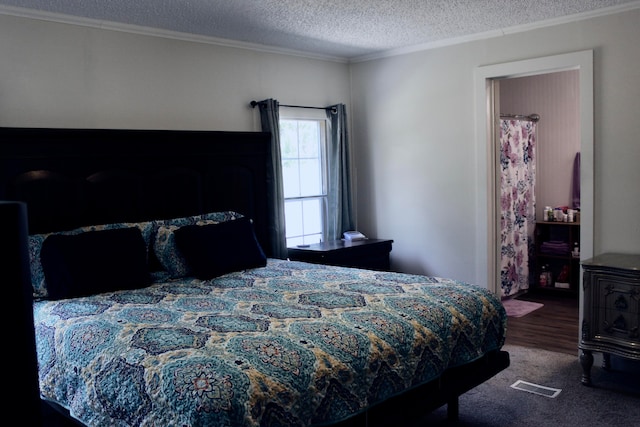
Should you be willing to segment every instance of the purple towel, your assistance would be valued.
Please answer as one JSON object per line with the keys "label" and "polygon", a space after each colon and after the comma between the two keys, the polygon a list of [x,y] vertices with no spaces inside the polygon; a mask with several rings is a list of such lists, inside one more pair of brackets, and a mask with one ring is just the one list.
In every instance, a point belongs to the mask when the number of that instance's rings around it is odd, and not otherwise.
{"label": "purple towel", "polygon": [[570,247],[568,243],[560,241],[548,241],[542,243],[540,247],[540,252],[551,255],[567,255],[570,251]]}

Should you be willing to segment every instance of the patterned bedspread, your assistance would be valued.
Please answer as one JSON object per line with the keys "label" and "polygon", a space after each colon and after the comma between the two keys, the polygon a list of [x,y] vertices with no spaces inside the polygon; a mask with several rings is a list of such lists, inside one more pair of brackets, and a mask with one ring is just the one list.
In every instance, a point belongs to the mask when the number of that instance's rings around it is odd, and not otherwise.
{"label": "patterned bedspread", "polygon": [[41,395],[69,409],[72,415],[88,426],[296,426],[323,425],[341,421],[409,388],[433,380],[447,368],[475,360],[488,351],[503,347],[507,316],[499,300],[484,288],[441,278],[325,266],[269,259],[268,266],[225,275],[209,281],[159,279],[147,288],[101,294],[89,297],[34,303]]}

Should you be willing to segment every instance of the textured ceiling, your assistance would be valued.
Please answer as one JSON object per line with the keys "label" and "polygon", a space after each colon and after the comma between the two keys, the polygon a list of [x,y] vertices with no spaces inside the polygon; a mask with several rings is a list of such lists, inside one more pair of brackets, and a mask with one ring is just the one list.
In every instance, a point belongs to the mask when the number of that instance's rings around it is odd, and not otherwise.
{"label": "textured ceiling", "polygon": [[[565,20],[624,7],[640,7],[639,0],[0,0],[0,13],[5,13],[41,17],[45,19],[66,20],[59,14],[88,19],[86,25],[99,24],[108,28],[122,24],[207,38],[231,40],[252,45],[260,45],[331,58],[350,59],[372,56],[384,52],[439,44],[521,26],[561,19]],[[32,10],[39,11],[34,15],[29,14]]]}

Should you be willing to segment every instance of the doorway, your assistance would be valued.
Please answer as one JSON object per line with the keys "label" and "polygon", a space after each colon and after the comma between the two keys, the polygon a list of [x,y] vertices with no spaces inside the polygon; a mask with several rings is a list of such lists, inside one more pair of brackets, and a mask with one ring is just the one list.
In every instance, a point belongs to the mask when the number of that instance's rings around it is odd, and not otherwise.
{"label": "doorway", "polygon": [[[494,79],[494,88],[497,108],[500,112],[500,142],[496,141],[496,146],[500,151],[500,164],[501,178],[498,182],[501,200],[501,207],[498,213],[501,217],[500,270],[502,297],[514,297],[530,290],[547,291],[577,297],[578,264],[571,251],[579,236],[579,223],[547,225],[538,223],[544,220],[544,207],[565,207],[572,210],[579,208],[579,185],[574,185],[576,163],[579,159],[580,146],[579,105],[579,70],[573,69],[512,78]],[[539,236],[543,235],[542,231],[553,231],[553,238],[573,240],[552,246],[553,254],[559,257],[540,257],[538,251],[547,252],[550,242],[540,245]],[[544,290],[538,286],[541,264],[549,270],[545,274],[552,275]],[[569,288],[555,286],[556,278],[559,285],[567,282]],[[561,271],[567,267],[570,274],[561,275]],[[540,224],[546,228],[536,230]],[[570,228],[572,233],[565,232]]]}
{"label": "doorway", "polygon": [[[476,147],[478,151],[477,178],[476,190],[477,200],[476,272],[481,284],[484,277],[487,288],[498,295],[500,290],[498,239],[500,230],[498,221],[499,201],[497,190],[499,175],[499,159],[495,144],[496,136],[496,117],[499,113],[494,89],[496,80],[511,77],[520,77],[574,69],[579,71],[580,129],[581,173],[580,177],[581,197],[581,259],[590,258],[593,254],[593,224],[594,194],[593,135],[593,52],[589,50],[572,53],[479,67],[475,70]],[[582,318],[582,293],[580,293],[580,323]]]}

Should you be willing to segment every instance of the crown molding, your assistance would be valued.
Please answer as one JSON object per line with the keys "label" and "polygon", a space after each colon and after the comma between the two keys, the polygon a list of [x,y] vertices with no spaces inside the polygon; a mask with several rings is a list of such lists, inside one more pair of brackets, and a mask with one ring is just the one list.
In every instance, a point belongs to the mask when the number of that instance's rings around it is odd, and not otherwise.
{"label": "crown molding", "polygon": [[386,58],[449,46],[475,41],[504,36],[510,34],[514,34],[547,27],[570,23],[584,20],[628,11],[640,8],[640,0],[600,9],[537,22],[508,27],[501,29],[495,30],[464,36],[420,44],[417,45],[383,51],[368,55],[351,58],[349,62],[354,63]]}
{"label": "crown molding", "polygon": [[278,54],[342,63],[353,63],[362,62],[407,54],[508,35],[556,25],[564,24],[627,11],[640,8],[640,0],[629,3],[537,22],[509,27],[480,33],[419,44],[401,48],[385,50],[370,54],[350,58],[319,54],[267,45],[166,30],[154,28],[74,16],[12,6],[0,5],[0,14],[32,19],[120,32],[199,43],[256,51],[265,53]]}
{"label": "crown molding", "polygon": [[135,25],[75,16],[25,8],[4,5],[0,5],[0,15],[6,15],[70,25],[149,36],[198,43],[209,44],[218,46],[250,50],[259,52],[302,57],[309,59],[313,59],[343,63],[348,63],[348,58],[317,54],[273,46],[194,34]]}

